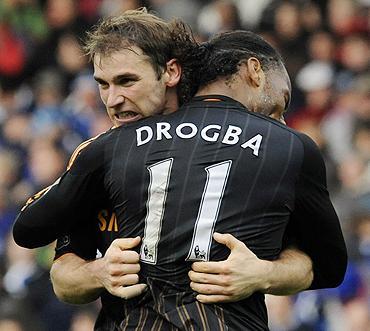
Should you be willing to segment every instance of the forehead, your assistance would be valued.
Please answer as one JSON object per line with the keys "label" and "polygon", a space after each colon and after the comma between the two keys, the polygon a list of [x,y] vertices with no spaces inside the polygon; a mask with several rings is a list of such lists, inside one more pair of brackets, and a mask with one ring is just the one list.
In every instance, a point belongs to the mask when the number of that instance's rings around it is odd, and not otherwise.
{"label": "forehead", "polygon": [[154,75],[154,69],[151,64],[150,59],[139,47],[134,46],[130,46],[121,50],[108,53],[109,54],[96,54],[93,59],[94,69],[94,75],[103,78],[107,78],[116,76],[118,74],[130,73],[137,74],[150,74],[152,71]]}

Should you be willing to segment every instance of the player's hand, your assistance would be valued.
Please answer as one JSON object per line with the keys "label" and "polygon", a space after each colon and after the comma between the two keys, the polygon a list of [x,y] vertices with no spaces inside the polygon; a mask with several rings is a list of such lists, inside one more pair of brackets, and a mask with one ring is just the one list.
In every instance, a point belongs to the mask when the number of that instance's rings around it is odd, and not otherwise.
{"label": "player's hand", "polygon": [[188,272],[191,281],[190,286],[194,291],[199,293],[196,298],[199,302],[206,303],[231,302],[242,300],[265,286],[265,277],[271,269],[271,262],[259,259],[252,251],[247,248],[245,244],[229,234],[214,233],[214,238],[217,242],[225,245],[229,248],[231,252],[227,260],[216,262],[196,262],[192,264],[192,270]]}
{"label": "player's hand", "polygon": [[102,259],[101,263],[102,267],[97,276],[99,280],[106,290],[107,290],[113,295],[126,299],[132,298],[141,294],[146,290],[146,284],[139,284],[139,278],[138,273],[140,270],[140,266],[139,262],[140,256],[136,251],[131,250],[139,244],[141,240],[140,236],[135,238],[127,238],[117,239],[113,241]]}

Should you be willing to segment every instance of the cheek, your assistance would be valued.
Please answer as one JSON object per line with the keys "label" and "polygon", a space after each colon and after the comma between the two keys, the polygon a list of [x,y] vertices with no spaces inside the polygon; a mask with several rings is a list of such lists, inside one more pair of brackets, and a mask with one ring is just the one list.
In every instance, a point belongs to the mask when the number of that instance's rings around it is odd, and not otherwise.
{"label": "cheek", "polygon": [[148,88],[147,92],[146,97],[147,102],[153,105],[158,106],[162,106],[165,102],[165,96],[166,90],[165,86],[159,82],[156,84],[154,84]]}
{"label": "cheek", "polygon": [[107,97],[108,99],[108,94],[107,90],[105,90],[101,88],[99,88],[99,94],[101,99],[105,106],[106,105]]}

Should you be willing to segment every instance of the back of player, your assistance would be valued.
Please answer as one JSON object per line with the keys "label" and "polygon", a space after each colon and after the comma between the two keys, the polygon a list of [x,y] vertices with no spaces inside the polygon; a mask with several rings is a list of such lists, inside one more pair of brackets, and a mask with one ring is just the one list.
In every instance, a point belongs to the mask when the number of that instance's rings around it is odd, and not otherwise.
{"label": "back of player", "polygon": [[[230,233],[245,243],[258,257],[271,260],[277,257],[281,249],[283,234],[291,211],[294,207],[294,192],[303,159],[303,145],[297,135],[277,122],[249,112],[239,103],[224,96],[197,97],[189,106],[172,115],[149,119],[118,130],[111,141],[112,165],[105,178],[115,209],[122,237],[142,236],[141,257],[142,264],[141,275],[149,285],[153,297],[165,295],[166,301],[162,308],[169,314],[181,303],[183,308],[190,309],[195,300],[189,285],[188,273],[192,260],[221,260],[227,258],[228,252],[225,247],[212,241],[212,232]],[[225,324],[234,329],[267,330],[267,317],[262,294],[257,293],[242,302],[222,305],[228,312]]]}
{"label": "back of player", "polygon": [[[14,238],[21,242],[36,241],[40,236],[52,239],[44,229],[59,233],[67,233],[75,226],[69,216],[77,211],[83,215],[108,200],[117,216],[117,237],[133,237],[140,235],[143,239],[141,247],[141,281],[147,283],[149,289],[143,296],[123,303],[123,309],[112,296],[102,296],[103,308],[122,311],[122,330],[136,330],[138,325],[148,329],[167,330],[156,327],[158,323],[185,330],[267,330],[267,316],[263,294],[257,293],[240,302],[215,305],[205,305],[197,302],[189,284],[188,271],[193,260],[224,260],[229,253],[225,247],[212,241],[212,232],[230,233],[245,243],[258,257],[271,260],[277,257],[281,249],[283,234],[292,211],[298,200],[303,211],[308,209],[301,202],[308,196],[317,216],[326,209],[315,208],[323,200],[328,199],[325,183],[325,169],[319,152],[310,139],[287,128],[278,122],[250,112],[235,100],[219,96],[196,97],[188,106],[171,115],[154,117],[113,130],[101,136],[83,149],[67,172],[41,195],[22,210],[13,229]],[[108,247],[112,238],[104,237],[107,242],[102,247]],[[309,225],[305,225],[303,231],[307,231]]]}

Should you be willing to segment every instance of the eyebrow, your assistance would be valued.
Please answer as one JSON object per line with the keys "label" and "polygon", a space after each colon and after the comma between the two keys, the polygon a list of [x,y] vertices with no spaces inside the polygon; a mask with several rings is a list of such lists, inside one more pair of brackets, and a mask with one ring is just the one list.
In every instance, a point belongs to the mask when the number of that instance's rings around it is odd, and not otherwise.
{"label": "eyebrow", "polygon": [[104,80],[94,75],[93,77],[96,82],[100,84],[102,84],[106,83]]}
{"label": "eyebrow", "polygon": [[[121,74],[113,77],[113,83],[118,84],[120,81],[125,80],[132,80],[136,81],[140,79],[141,78],[137,75],[132,73],[124,73],[126,74]],[[94,75],[94,80],[101,84],[107,83],[105,80],[99,77]]]}

